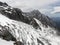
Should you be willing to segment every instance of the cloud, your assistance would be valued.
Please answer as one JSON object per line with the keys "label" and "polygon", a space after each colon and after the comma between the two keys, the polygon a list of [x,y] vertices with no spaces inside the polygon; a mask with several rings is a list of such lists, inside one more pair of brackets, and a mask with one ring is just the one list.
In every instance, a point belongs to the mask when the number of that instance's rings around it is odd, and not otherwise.
{"label": "cloud", "polygon": [[51,14],[57,13],[60,13],[60,6],[56,7],[54,7],[53,12],[52,10]]}
{"label": "cloud", "polygon": [[42,9],[44,8],[40,9],[39,11],[45,13],[43,14],[51,12],[53,10],[49,8],[46,8]]}
{"label": "cloud", "polygon": [[34,9],[32,8],[37,9],[39,9],[46,6],[47,5],[58,2],[60,0],[0,0],[0,1],[5,2],[6,2],[10,5],[14,7],[17,7],[22,9],[23,10]]}

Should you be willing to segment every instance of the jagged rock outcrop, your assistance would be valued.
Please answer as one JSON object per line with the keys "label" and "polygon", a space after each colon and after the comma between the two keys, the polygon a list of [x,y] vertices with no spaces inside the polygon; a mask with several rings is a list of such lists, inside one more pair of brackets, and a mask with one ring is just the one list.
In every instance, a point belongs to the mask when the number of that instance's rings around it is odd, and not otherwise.
{"label": "jagged rock outcrop", "polygon": [[16,40],[13,36],[6,28],[6,26],[4,26],[0,25],[0,36],[3,40],[4,39],[8,41],[13,40],[11,41],[16,41]]}
{"label": "jagged rock outcrop", "polygon": [[52,27],[55,27],[56,29],[56,24],[51,20],[53,19],[51,19],[47,16],[46,16],[38,11],[39,10],[34,10],[30,12],[25,13],[27,12],[23,12],[23,15],[27,16],[31,18],[35,18],[41,21],[41,23],[43,23],[46,27],[48,25]]}
{"label": "jagged rock outcrop", "polygon": [[[22,11],[20,9],[11,7],[12,6],[8,6],[7,4],[0,2],[1,3],[2,3],[0,7],[1,11],[0,9],[0,13],[4,15],[13,20],[22,21],[26,23],[30,22],[30,21],[27,17],[22,15]],[[5,5],[7,6],[4,6]]]}

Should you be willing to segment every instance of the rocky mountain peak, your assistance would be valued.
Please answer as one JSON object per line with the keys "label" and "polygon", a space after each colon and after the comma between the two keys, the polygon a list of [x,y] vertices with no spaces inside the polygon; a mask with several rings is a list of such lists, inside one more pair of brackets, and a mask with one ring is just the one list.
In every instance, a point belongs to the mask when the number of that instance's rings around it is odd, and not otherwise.
{"label": "rocky mountain peak", "polygon": [[5,3],[1,2],[0,1],[0,6],[4,6],[4,7],[8,6],[8,4],[4,2]]}

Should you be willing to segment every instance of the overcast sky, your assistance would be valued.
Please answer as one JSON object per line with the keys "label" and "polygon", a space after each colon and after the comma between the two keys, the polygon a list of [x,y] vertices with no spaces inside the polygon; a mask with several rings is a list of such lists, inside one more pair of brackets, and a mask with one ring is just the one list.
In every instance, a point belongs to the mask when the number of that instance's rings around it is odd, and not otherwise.
{"label": "overcast sky", "polygon": [[38,9],[41,13],[54,17],[53,16],[59,17],[59,14],[56,13],[60,13],[60,0],[0,0],[0,1],[5,2],[7,2],[10,6],[19,8],[23,10],[24,11],[30,11],[34,9]]}

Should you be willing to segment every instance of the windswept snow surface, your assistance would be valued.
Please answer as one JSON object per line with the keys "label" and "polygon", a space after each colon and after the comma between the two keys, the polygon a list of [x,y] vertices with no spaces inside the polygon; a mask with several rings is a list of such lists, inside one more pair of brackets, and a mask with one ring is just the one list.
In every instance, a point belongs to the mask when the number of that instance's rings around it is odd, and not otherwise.
{"label": "windswept snow surface", "polygon": [[14,42],[10,41],[5,41],[7,40],[0,39],[0,45],[13,45]]}
{"label": "windswept snow surface", "polygon": [[[6,29],[15,37],[17,41],[21,41],[24,45],[60,45],[60,37],[57,36],[56,33],[55,29],[48,26],[49,27],[45,27],[40,21],[35,18],[34,19],[37,23],[41,29],[37,28],[39,29],[35,29],[32,25],[29,25],[20,21],[18,21],[12,20],[8,18],[1,14],[0,15],[0,25],[4,27],[4,25]],[[2,27],[0,27],[1,32],[2,31]],[[8,45],[7,44],[9,45],[8,42],[4,45]],[[4,41],[1,42],[6,43]],[[13,42],[9,42],[11,43]],[[13,44],[9,44],[11,45]],[[1,43],[0,42],[0,44],[1,44]],[[2,43],[2,45],[3,45],[3,44]]]}

